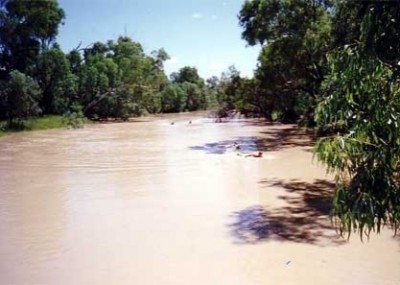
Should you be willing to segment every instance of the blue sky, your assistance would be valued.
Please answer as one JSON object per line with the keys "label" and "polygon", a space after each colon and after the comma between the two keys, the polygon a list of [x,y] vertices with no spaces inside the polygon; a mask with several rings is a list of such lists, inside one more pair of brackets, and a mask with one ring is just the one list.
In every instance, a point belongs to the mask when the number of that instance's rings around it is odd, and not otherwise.
{"label": "blue sky", "polygon": [[104,42],[110,39],[116,40],[118,36],[126,34],[134,40],[140,42],[147,53],[163,47],[172,58],[165,65],[165,70],[168,75],[184,66],[196,66],[202,77],[207,78],[213,75],[219,75],[231,65],[235,65],[242,75],[251,77],[256,66],[259,47],[248,47],[246,42],[241,39],[241,29],[238,24],[237,16],[244,1],[245,0],[122,0],[59,0],[59,4],[66,14],[65,24],[60,28],[57,40],[65,52],[74,48],[81,42],[84,47],[96,41]]}

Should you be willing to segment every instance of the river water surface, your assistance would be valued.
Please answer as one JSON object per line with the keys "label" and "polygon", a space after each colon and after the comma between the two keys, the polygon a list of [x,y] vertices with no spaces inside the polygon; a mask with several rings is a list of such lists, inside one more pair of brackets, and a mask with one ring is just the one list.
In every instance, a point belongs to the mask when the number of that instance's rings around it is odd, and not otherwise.
{"label": "river water surface", "polygon": [[[292,126],[268,125],[258,120],[235,120],[219,123],[194,113],[147,118],[128,123],[96,124],[77,130],[53,130],[10,135],[0,140],[0,284],[8,285],[31,284],[119,284],[162,285],[197,284],[201,285],[316,284],[400,284],[400,241],[387,231],[362,242],[356,234],[348,241],[338,237],[328,217],[332,184],[324,169],[312,162],[311,142],[305,134]],[[245,156],[262,150],[264,157],[258,158]],[[236,141],[241,146],[238,151],[232,147]]]}

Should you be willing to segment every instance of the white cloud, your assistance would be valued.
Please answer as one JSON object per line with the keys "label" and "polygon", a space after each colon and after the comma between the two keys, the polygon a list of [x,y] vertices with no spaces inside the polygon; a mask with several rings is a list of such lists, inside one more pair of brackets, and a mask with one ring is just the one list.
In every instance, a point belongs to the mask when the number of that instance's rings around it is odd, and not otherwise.
{"label": "white cloud", "polygon": [[203,17],[202,15],[198,13],[194,13],[193,15],[192,13],[192,18],[197,19],[199,19]]}

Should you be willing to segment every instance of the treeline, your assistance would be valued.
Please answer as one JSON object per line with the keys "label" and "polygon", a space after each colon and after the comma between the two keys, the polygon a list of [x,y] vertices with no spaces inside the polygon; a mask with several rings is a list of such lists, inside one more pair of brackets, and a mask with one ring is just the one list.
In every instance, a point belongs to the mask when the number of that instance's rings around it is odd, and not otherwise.
{"label": "treeline", "polygon": [[252,83],[257,93],[254,103],[269,117],[274,113],[284,121],[298,122],[317,127],[320,137],[315,150],[316,157],[326,165],[329,171],[336,173],[337,186],[334,193],[332,214],[338,218],[338,225],[341,231],[349,233],[356,231],[362,236],[373,231],[379,232],[384,225],[388,225],[395,231],[399,228],[400,216],[400,13],[400,1],[288,0],[252,0],[244,3],[239,15],[239,21],[244,30],[242,36],[251,45],[262,44],[258,67]]}
{"label": "treeline", "polygon": [[66,16],[55,0],[37,1],[13,0],[0,1],[0,120],[8,121],[8,127],[23,127],[24,120],[29,117],[46,114],[55,114],[76,117],[85,116],[92,119],[113,118],[124,119],[149,113],[160,113],[177,112],[216,108],[225,100],[225,92],[231,84],[232,79],[237,76],[237,72],[220,80],[216,77],[206,81],[200,77],[196,68],[185,66],[168,78],[164,70],[164,62],[170,58],[163,48],[146,55],[141,44],[128,37],[119,37],[116,41],[96,42],[85,48],[78,47],[65,55],[56,41],[59,26]]}
{"label": "treeline", "polygon": [[23,128],[26,118],[44,115],[65,115],[68,121],[78,118],[103,119],[108,118],[125,119],[150,113],[163,113],[214,109],[214,116],[225,117],[231,109],[235,109],[248,116],[262,116],[279,119],[279,112],[273,112],[266,103],[257,79],[242,78],[233,65],[219,77],[214,76],[206,80],[200,77],[196,68],[187,66],[167,77],[164,70],[164,64],[170,57],[163,48],[149,53],[145,53],[141,44],[128,37],[119,37],[116,41],[96,42],[87,47],[80,46],[65,54],[56,41],[59,26],[65,19],[65,15],[56,0],[36,1],[12,0],[0,1],[0,121],[7,121],[7,128]]}

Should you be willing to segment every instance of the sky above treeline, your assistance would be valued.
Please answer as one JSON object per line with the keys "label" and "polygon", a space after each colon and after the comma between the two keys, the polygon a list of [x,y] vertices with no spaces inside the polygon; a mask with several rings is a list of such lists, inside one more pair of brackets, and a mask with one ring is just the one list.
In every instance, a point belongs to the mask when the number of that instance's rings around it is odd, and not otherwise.
{"label": "sky above treeline", "polygon": [[65,12],[66,16],[65,23],[59,28],[58,42],[66,53],[81,43],[81,47],[85,47],[96,41],[116,40],[120,35],[126,35],[141,43],[146,53],[163,47],[172,58],[165,63],[165,70],[168,75],[184,66],[195,66],[203,78],[208,78],[214,75],[218,76],[230,66],[234,65],[240,71],[242,76],[251,77],[255,68],[260,47],[249,47],[245,41],[240,38],[242,30],[239,26],[237,16],[244,1],[240,0],[83,0],[59,0],[59,5]]}

